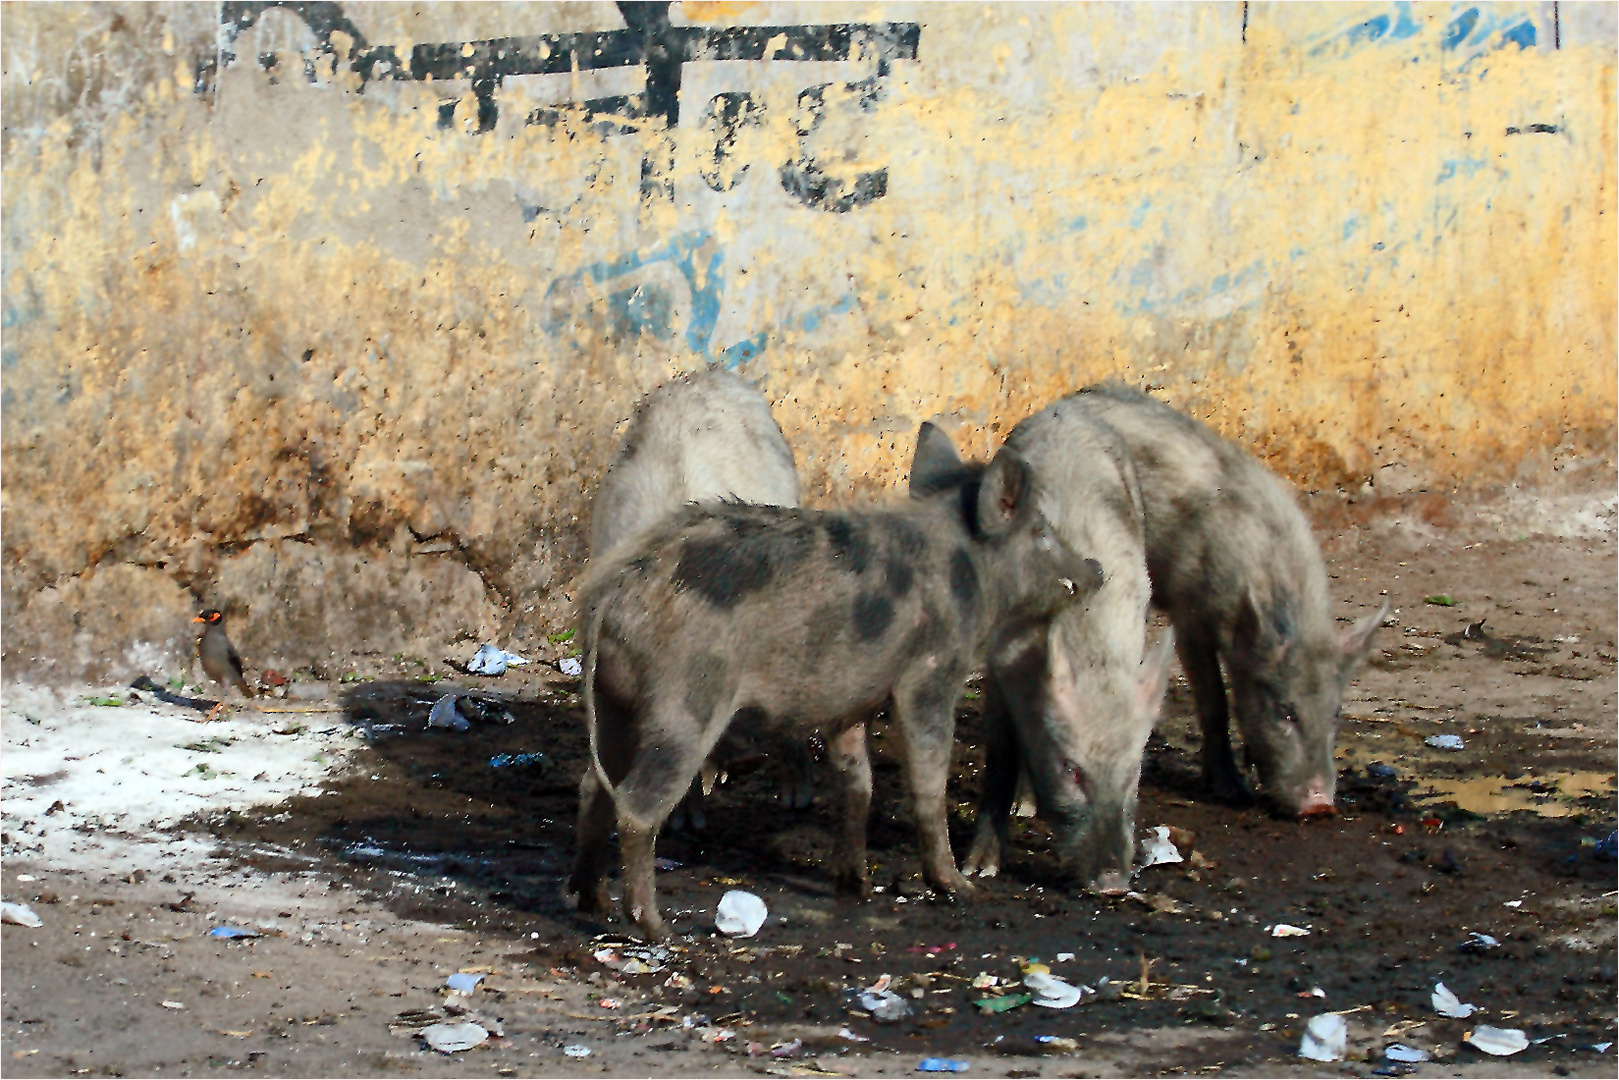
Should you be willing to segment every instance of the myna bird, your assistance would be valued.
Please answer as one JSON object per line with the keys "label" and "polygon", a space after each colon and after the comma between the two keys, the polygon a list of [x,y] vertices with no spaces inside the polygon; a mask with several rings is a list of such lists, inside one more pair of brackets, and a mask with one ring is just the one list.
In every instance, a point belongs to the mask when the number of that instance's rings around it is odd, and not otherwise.
{"label": "myna bird", "polygon": [[238,652],[227,636],[223,623],[223,613],[216,609],[207,609],[192,620],[206,625],[198,641],[198,652],[204,671],[209,678],[222,686],[236,686],[246,698],[253,696],[245,679],[242,661]]}

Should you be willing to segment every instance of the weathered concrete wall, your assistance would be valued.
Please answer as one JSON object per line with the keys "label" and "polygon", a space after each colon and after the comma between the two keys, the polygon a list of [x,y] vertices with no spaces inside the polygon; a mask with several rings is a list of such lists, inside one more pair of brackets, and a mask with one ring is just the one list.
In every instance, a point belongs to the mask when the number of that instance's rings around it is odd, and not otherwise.
{"label": "weathered concrete wall", "polygon": [[68,674],[119,670],[131,641],[185,643],[191,601],[227,603],[244,652],[285,662],[501,631],[524,641],[562,618],[592,488],[636,397],[674,372],[710,362],[736,366],[763,384],[798,455],[811,501],[895,486],[919,420],[944,413],[964,447],[983,453],[1019,418],[1082,383],[1111,375],[1160,389],[1310,485],[1487,481],[1557,447],[1610,444],[1615,408],[1615,33],[1610,5],[1364,4],[920,5],[902,4],[106,4],[4,8],[4,602],[7,669],[41,657]]}

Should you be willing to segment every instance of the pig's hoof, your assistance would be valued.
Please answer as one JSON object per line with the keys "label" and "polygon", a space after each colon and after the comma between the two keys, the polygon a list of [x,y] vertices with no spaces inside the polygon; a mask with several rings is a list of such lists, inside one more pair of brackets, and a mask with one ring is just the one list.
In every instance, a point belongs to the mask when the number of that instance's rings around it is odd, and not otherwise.
{"label": "pig's hoof", "polygon": [[1223,776],[1225,777],[1206,777],[1205,782],[1213,800],[1224,805],[1240,808],[1250,807],[1256,802],[1255,797],[1244,781],[1239,777]]}
{"label": "pig's hoof", "polygon": [[592,886],[583,886],[574,880],[563,887],[562,900],[565,906],[587,916],[604,919],[609,918],[611,907],[605,881]]}
{"label": "pig's hoof", "polygon": [[644,920],[637,923],[642,939],[648,943],[657,943],[668,939],[671,935],[670,928],[660,917],[654,920]]}
{"label": "pig's hoof", "polygon": [[996,841],[975,842],[962,867],[963,874],[968,878],[976,876],[983,878],[992,878],[998,875],[1000,853]]}
{"label": "pig's hoof", "polygon": [[949,875],[941,875],[938,881],[929,882],[933,887],[946,894],[956,901],[972,901],[977,899],[978,893],[976,888],[960,872],[954,872]]}
{"label": "pig's hoof", "polygon": [[870,899],[873,894],[868,874],[859,871],[845,870],[835,874],[834,883],[837,894],[844,899],[862,902]]}

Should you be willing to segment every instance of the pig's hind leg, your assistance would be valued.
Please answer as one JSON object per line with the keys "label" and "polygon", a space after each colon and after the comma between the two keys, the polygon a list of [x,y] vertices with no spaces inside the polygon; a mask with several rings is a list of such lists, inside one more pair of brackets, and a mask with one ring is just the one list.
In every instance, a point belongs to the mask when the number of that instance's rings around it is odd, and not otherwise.
{"label": "pig's hind leg", "polygon": [[655,843],[661,827],[688,792],[724,727],[724,720],[700,725],[683,704],[662,701],[654,703],[645,715],[648,721],[637,735],[634,762],[617,791],[616,810],[623,870],[623,908],[628,919],[639,927],[648,942],[668,938],[669,928],[658,913],[655,889]]}
{"label": "pig's hind leg", "polygon": [[[615,821],[615,796],[603,785],[593,762],[588,764],[580,785],[580,803],[575,835],[576,853],[572,871],[563,895],[563,900],[588,915],[605,918],[611,910],[607,884],[611,837]],[[629,736],[633,719],[629,708],[603,687],[595,696],[597,752],[602,768],[615,786],[621,783],[632,765],[632,744]]]}

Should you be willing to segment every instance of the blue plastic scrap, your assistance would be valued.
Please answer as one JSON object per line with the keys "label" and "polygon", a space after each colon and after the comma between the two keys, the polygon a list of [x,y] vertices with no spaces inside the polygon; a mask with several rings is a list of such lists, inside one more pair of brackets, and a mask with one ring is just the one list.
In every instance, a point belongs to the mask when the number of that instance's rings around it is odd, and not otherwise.
{"label": "blue plastic scrap", "polygon": [[940,1058],[926,1058],[921,1061],[917,1067],[918,1071],[927,1072],[965,1072],[970,1066],[970,1061]]}
{"label": "blue plastic scrap", "polygon": [[1614,860],[1619,857],[1619,829],[1609,833],[1609,836],[1596,844],[1593,853],[1595,857],[1610,860]]}
{"label": "blue plastic scrap", "polygon": [[466,993],[473,992],[484,976],[480,974],[473,974],[458,972],[447,977],[446,984],[451,990]]}
{"label": "blue plastic scrap", "polygon": [[491,758],[489,763],[492,768],[498,768],[536,764],[544,760],[544,754],[537,752],[524,752],[515,754],[500,754]]}
{"label": "blue plastic scrap", "polygon": [[210,930],[208,936],[221,939],[256,938],[262,936],[259,932],[242,928],[230,926],[221,926]]}

